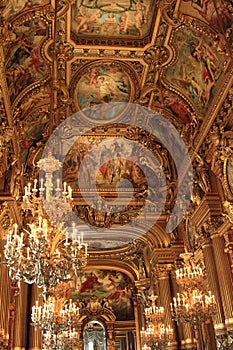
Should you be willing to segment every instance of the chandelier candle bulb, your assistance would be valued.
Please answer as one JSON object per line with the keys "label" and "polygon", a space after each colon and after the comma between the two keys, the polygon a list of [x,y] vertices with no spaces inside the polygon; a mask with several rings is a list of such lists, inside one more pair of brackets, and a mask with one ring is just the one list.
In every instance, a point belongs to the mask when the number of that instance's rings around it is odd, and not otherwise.
{"label": "chandelier candle bulb", "polygon": [[71,186],[68,186],[68,192],[69,198],[72,198],[72,190]]}
{"label": "chandelier candle bulb", "polygon": [[65,181],[63,185],[64,189],[64,192],[62,193],[66,194],[67,184]]}
{"label": "chandelier candle bulb", "polygon": [[40,186],[39,190],[42,191],[44,190],[44,186],[43,188],[44,184],[44,180],[42,177],[40,181]]}

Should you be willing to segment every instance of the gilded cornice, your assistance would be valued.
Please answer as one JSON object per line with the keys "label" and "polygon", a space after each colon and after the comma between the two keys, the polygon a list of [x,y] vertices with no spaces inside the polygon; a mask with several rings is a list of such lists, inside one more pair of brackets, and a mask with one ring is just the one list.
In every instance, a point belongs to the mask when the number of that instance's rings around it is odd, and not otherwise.
{"label": "gilded cornice", "polygon": [[190,217],[190,220],[192,224],[193,225],[198,229],[208,218],[221,216],[222,212],[221,202],[218,194],[216,193],[206,193],[203,198],[201,202],[196,209],[192,214]]}

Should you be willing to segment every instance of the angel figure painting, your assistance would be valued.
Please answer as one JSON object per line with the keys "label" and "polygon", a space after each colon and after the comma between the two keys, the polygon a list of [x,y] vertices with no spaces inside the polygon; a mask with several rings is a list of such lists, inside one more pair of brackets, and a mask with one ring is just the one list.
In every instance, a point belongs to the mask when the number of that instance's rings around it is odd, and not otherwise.
{"label": "angel figure painting", "polygon": [[79,35],[102,35],[107,37],[112,36],[131,36],[138,38],[143,37],[148,34],[151,22],[153,18],[153,12],[155,11],[156,7],[151,0],[118,0],[118,2],[112,2],[101,0],[92,1],[90,0],[77,0],[75,4],[72,7],[72,19],[71,21],[72,39],[77,42]]}
{"label": "angel figure painting", "polygon": [[113,63],[98,65],[89,67],[82,75],[76,87],[76,97],[79,108],[84,111],[85,115],[92,119],[101,120],[105,119],[109,120],[115,117],[120,112],[115,105],[110,104],[114,102],[128,102],[130,98],[130,94],[131,90],[129,77],[122,67]]}
{"label": "angel figure painting", "polygon": [[213,98],[214,93],[222,78],[226,65],[226,57],[222,52],[221,55],[212,44],[209,38],[200,35],[197,31],[186,29],[186,30],[178,32],[176,38],[176,44],[179,52],[176,63],[167,69],[166,74],[166,80],[179,89],[186,97],[190,99],[200,112],[203,113],[207,110]]}
{"label": "angel figure painting", "polygon": [[82,276],[80,286],[72,288],[72,298],[75,300],[82,300],[86,298],[94,297],[98,297],[98,299],[103,300],[113,311],[116,316],[117,320],[132,320],[134,316],[132,298],[132,293],[130,287],[131,285],[131,281],[127,275],[123,273],[118,271],[106,270],[86,270]]}

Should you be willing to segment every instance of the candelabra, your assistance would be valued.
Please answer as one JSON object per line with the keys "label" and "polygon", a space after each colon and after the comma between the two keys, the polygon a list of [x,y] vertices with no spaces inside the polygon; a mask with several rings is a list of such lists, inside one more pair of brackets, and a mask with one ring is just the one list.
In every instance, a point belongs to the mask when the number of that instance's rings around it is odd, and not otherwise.
{"label": "candelabra", "polygon": [[32,307],[32,312],[31,317],[34,327],[38,327],[41,329],[43,337],[43,349],[55,350],[57,349],[62,350],[70,348],[78,338],[80,336],[76,330],[79,317],[79,307],[70,299],[68,304],[61,306],[58,301],[55,300],[50,297],[44,304],[43,307],[38,305],[40,304],[36,300],[36,305]]}
{"label": "candelabra", "polygon": [[[43,163],[44,170],[46,170],[46,182],[42,178],[39,189],[37,187],[38,180],[34,180],[34,187],[32,188],[30,182],[25,188],[25,193],[23,199],[23,211],[32,214],[31,223],[28,223],[29,229],[23,229],[19,234],[17,223],[9,232],[4,250],[4,254],[11,278],[19,281],[22,280],[28,284],[36,283],[39,288],[43,288],[43,293],[48,293],[48,289],[55,286],[60,280],[64,281],[70,279],[73,273],[78,277],[81,269],[87,264],[87,244],[83,242],[83,234],[78,234],[77,230],[73,224],[71,228],[63,228],[63,220],[58,226],[56,220],[68,211],[69,202],[72,202],[72,190],[64,182],[63,193],[57,180],[56,195],[55,200],[51,195],[53,190],[52,175],[60,162],[50,155],[47,159],[49,164]],[[59,209],[54,206],[56,200],[60,203],[61,196],[65,198],[64,203],[59,205]],[[48,218],[54,220],[55,227],[49,224]],[[43,212],[45,207],[47,215]]]}

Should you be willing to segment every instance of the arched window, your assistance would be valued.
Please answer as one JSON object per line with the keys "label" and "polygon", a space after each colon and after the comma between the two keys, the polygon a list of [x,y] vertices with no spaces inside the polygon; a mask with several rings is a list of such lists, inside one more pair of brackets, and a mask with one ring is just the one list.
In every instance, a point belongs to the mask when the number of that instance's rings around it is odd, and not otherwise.
{"label": "arched window", "polygon": [[105,328],[103,324],[99,321],[92,320],[87,323],[84,327],[84,332],[83,336],[84,342],[84,350],[106,350],[106,339]]}

